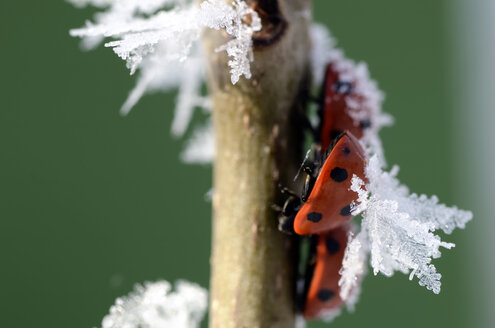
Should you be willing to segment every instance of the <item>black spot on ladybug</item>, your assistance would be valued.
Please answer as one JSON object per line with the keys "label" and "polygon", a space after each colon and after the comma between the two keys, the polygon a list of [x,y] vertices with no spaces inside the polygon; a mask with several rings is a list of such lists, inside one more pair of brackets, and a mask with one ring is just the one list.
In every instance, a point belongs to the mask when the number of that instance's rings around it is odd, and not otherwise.
{"label": "black spot on ladybug", "polygon": [[350,216],[351,214],[351,207],[350,205],[346,205],[348,206],[343,207],[340,212],[341,215],[344,216]]}
{"label": "black spot on ladybug", "polygon": [[345,181],[348,177],[348,174],[346,169],[336,167],[331,171],[330,176],[333,180],[337,182],[341,182]]}
{"label": "black spot on ladybug", "polygon": [[330,136],[332,140],[336,138],[344,132],[340,130],[333,130],[330,132]]}
{"label": "black spot on ladybug", "polygon": [[371,121],[369,119],[365,119],[360,121],[360,126],[362,129],[366,129],[370,127],[371,127]]}
{"label": "black spot on ladybug", "polygon": [[343,148],[343,153],[347,155],[351,153],[351,152],[350,148],[346,147]]}
{"label": "black spot on ladybug", "polygon": [[338,252],[340,247],[338,242],[335,238],[331,237],[330,237],[326,239],[325,244],[328,252],[333,255],[334,254]]}
{"label": "black spot on ladybug", "polygon": [[328,289],[320,289],[317,294],[318,299],[322,302],[326,302],[330,301],[333,297],[334,296],[334,292]]}
{"label": "black spot on ladybug", "polygon": [[338,80],[340,81],[335,82],[333,86],[336,91],[340,94],[347,95],[351,93],[353,89],[352,83],[347,81],[342,81]]}
{"label": "black spot on ladybug", "polygon": [[317,223],[315,222],[319,222],[322,218],[322,214],[317,212],[312,212],[308,214],[307,217],[308,220]]}

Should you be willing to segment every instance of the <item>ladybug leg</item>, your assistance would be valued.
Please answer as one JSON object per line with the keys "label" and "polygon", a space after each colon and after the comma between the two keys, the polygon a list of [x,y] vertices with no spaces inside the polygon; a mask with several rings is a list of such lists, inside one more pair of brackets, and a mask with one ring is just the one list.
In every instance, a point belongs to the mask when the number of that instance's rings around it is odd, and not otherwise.
{"label": "ladybug leg", "polygon": [[[295,177],[294,176],[294,181],[296,181],[302,171],[306,173],[306,174],[315,175],[314,173],[317,169],[319,165],[319,159],[320,161],[319,152],[320,147],[318,145],[314,144],[313,144],[310,149],[308,149]],[[310,159],[310,155],[312,155],[312,159]]]}
{"label": "ladybug leg", "polygon": [[279,224],[279,230],[285,233],[290,234],[294,234],[293,223],[296,215],[299,209],[301,204],[301,199],[297,196],[290,196],[286,201],[280,213],[278,218]]}
{"label": "ladybug leg", "polygon": [[314,174],[315,172],[315,165],[312,163],[310,163],[308,164],[303,167],[303,171],[308,175],[312,176],[316,175]]}
{"label": "ladybug leg", "polygon": [[308,174],[307,175],[303,189],[303,192],[301,196],[301,200],[304,202],[306,202],[311,192],[316,181],[316,177],[313,175],[314,171],[312,169],[311,173],[305,172]]}
{"label": "ladybug leg", "polygon": [[286,187],[282,187],[280,184],[279,187],[281,189],[281,193],[284,194],[289,195],[289,197],[294,197],[298,198],[300,196],[298,195],[292,190]]}
{"label": "ladybug leg", "polygon": [[293,224],[295,216],[288,216],[280,215],[278,218],[278,223],[279,221],[278,227],[279,231],[289,235],[293,235],[295,233],[293,228]]}

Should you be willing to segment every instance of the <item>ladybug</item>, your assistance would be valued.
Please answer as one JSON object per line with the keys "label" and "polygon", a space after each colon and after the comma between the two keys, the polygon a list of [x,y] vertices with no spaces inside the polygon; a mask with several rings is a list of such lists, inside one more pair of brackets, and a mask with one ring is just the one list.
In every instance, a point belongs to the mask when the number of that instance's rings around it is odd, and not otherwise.
{"label": "ladybug", "polygon": [[[303,170],[307,174],[303,194],[299,195],[283,187],[282,192],[289,195],[283,207],[280,210],[279,227],[282,231],[309,236],[310,245],[304,273],[300,273],[303,289],[298,291],[297,300],[298,308],[305,318],[309,320],[327,317],[338,310],[343,305],[338,284],[340,277],[339,273],[347,244],[352,215],[350,207],[350,203],[357,198],[357,194],[349,190],[351,182],[352,175],[355,174],[364,180],[364,168],[366,161],[364,152],[358,140],[349,132],[345,131],[334,140],[334,145],[321,165],[322,158],[321,153],[317,151],[310,163],[303,165]],[[315,212],[322,214],[315,218]]]}
{"label": "ladybug", "polygon": [[350,228],[350,223],[346,223],[335,229],[325,233],[319,234],[317,238],[316,255],[316,264],[314,268],[311,281],[306,296],[303,312],[304,318],[309,319],[324,318],[330,316],[338,310],[344,302],[340,296],[340,287],[338,284],[340,277],[339,271],[342,267],[342,263],[349,236]]}
{"label": "ladybug", "polygon": [[[297,195],[292,192],[283,209],[279,209],[282,213],[279,217],[279,227],[282,231],[304,235],[313,234],[333,229],[351,218],[350,205],[357,195],[348,190],[353,173],[366,182],[364,174],[365,153],[357,139],[362,139],[365,129],[371,128],[371,110],[368,104],[368,100],[364,93],[359,90],[360,81],[353,72],[356,67],[345,62],[332,62],[327,65],[319,107],[320,119],[320,126],[314,133],[314,139],[318,141],[320,151],[309,165],[304,165],[304,170],[307,174],[303,192],[299,200]],[[330,152],[323,164],[320,158],[325,157],[325,152]],[[336,144],[345,151],[333,150]],[[312,194],[315,183],[319,184]],[[362,118],[357,122],[356,117]],[[351,146],[342,146],[349,143]]]}
{"label": "ladybug", "polygon": [[364,171],[366,160],[365,153],[359,142],[351,133],[346,131],[339,136],[325,161],[322,166],[307,199],[298,209],[297,213],[294,217],[294,233],[301,235],[320,234],[339,227],[352,218],[351,207],[351,203],[357,199],[357,194],[350,190],[351,180],[354,174],[366,182]]}
{"label": "ladybug", "polygon": [[366,105],[367,97],[361,93],[357,89],[358,80],[350,78],[354,75],[348,73],[345,69],[337,70],[337,63],[331,63],[327,65],[324,84],[320,101],[320,125],[319,138],[322,150],[325,151],[336,137],[340,135],[343,131],[347,131],[351,133],[359,140],[363,137],[364,130],[371,127],[371,111],[370,107]]}
{"label": "ladybug", "polygon": [[312,160],[301,167],[306,174],[305,186],[300,196],[284,187],[283,192],[290,195],[280,210],[279,228],[283,231],[309,237],[310,245],[304,274],[302,274],[303,288],[299,289],[297,299],[298,308],[306,319],[327,318],[337,313],[343,303],[340,293],[339,280],[342,263],[350,232],[352,214],[351,205],[357,198],[357,194],[350,190],[351,180],[354,174],[366,182],[365,174],[366,154],[359,141],[364,136],[364,130],[371,127],[371,111],[364,93],[359,91],[359,81],[352,72],[353,67],[344,63],[329,63],[327,67],[319,109],[320,119],[320,126],[314,130],[314,138],[317,144]]}

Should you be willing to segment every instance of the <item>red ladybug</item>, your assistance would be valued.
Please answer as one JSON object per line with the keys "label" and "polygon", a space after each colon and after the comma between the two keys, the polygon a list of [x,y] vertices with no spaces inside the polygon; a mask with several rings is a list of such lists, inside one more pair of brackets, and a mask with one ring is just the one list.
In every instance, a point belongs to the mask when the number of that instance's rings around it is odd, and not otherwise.
{"label": "red ladybug", "polygon": [[[352,74],[346,74],[337,70],[335,62],[327,66],[320,107],[321,122],[319,135],[322,151],[326,151],[334,139],[344,131],[352,133],[357,139],[361,139],[363,135],[363,130],[371,126],[370,114],[371,115],[370,109],[365,104],[366,100],[365,96],[355,90],[358,81],[351,79]],[[352,112],[359,113],[359,119],[352,116]]]}
{"label": "red ladybug", "polygon": [[332,63],[327,66],[320,111],[320,126],[314,138],[320,143],[320,150],[314,154],[314,159],[303,169],[307,174],[305,186],[301,196],[284,189],[290,195],[281,211],[280,219],[280,229],[302,235],[313,235],[305,275],[305,287],[299,296],[304,304],[300,309],[306,319],[324,318],[336,312],[343,304],[338,283],[340,279],[340,272],[350,230],[351,208],[352,202],[357,200],[357,194],[350,190],[351,180],[354,174],[366,182],[364,170],[367,162],[365,153],[359,141],[364,136],[364,130],[371,126],[371,111],[367,104],[367,99],[357,88],[359,81],[354,78],[355,74],[350,74],[351,67]]}
{"label": "red ladybug", "polygon": [[313,187],[307,199],[299,209],[294,219],[294,232],[300,235],[320,234],[339,227],[352,218],[351,210],[351,203],[357,199],[357,194],[350,190],[351,180],[354,174],[365,181],[364,167],[366,163],[366,159],[364,151],[359,142],[350,132],[344,132],[339,138],[323,164],[319,172]]}
{"label": "red ladybug", "polygon": [[342,262],[347,244],[351,224],[347,223],[338,228],[319,235],[316,250],[316,263],[304,306],[303,314],[306,319],[313,319],[330,315],[342,306],[343,302],[340,296],[340,288],[338,284],[340,277],[339,272],[342,266]]}

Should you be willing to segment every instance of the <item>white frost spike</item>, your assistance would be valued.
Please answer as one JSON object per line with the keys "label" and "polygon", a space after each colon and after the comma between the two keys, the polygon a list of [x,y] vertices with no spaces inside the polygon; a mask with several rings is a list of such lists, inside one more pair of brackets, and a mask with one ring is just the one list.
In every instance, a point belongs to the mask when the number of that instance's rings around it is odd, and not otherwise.
{"label": "white frost spike", "polygon": [[339,280],[340,292],[341,298],[345,301],[348,308],[352,311],[354,310],[354,306],[359,297],[361,281],[366,272],[367,248],[367,243],[365,234],[361,232],[354,236],[354,232],[350,232],[349,237],[349,241],[346,248],[341,270],[340,269],[341,279]]}
{"label": "white frost spike", "polygon": [[334,309],[328,310],[324,310],[319,313],[318,314],[318,318],[323,321],[328,323],[333,321],[336,317],[340,316],[342,309],[340,308],[336,308]]}
{"label": "white frost spike", "polygon": [[335,40],[331,36],[329,30],[324,25],[315,23],[311,26],[310,35],[311,41],[310,60],[313,83],[315,87],[319,88],[323,82],[326,67],[329,61],[332,52],[337,51]]}
{"label": "white frost spike", "polygon": [[195,130],[193,136],[189,139],[186,147],[181,154],[181,160],[187,163],[192,163],[207,164],[212,162],[215,154],[214,136],[212,124],[213,123],[209,122],[204,126]]}
{"label": "white frost spike", "polygon": [[295,316],[295,325],[294,323],[295,328],[306,328],[306,322],[303,316],[299,314]]}
{"label": "white frost spike", "polygon": [[[106,25],[129,22],[142,15],[151,15],[161,8],[166,6],[183,5],[192,0],[69,0],[67,1],[79,8],[91,5],[98,8],[106,8],[106,11],[95,14],[95,20],[98,25]],[[105,37],[104,35],[99,35],[97,36],[83,38],[82,47],[87,50],[93,49],[101,43]]]}
{"label": "white frost spike", "polygon": [[102,324],[102,328],[162,328],[166,327],[183,328],[198,328],[204,316],[207,306],[207,291],[199,286],[195,284],[185,281],[178,281],[174,292],[172,292],[170,283],[166,281],[159,281],[154,283],[146,282],[144,286],[137,284],[134,290],[128,295],[117,299],[114,304],[110,309],[110,313],[104,317]]}
{"label": "white frost spike", "polygon": [[194,108],[199,107],[207,108],[207,98],[200,96],[202,81],[200,77],[204,76],[203,68],[204,66],[204,59],[201,55],[201,51],[197,49],[198,56],[189,59],[182,65],[178,65],[178,67],[185,66],[181,73],[181,80],[179,86],[180,91],[177,97],[177,101],[174,114],[171,131],[173,136],[182,136],[185,132],[191,120]]}
{"label": "white frost spike", "polygon": [[167,45],[161,44],[153,55],[146,57],[143,61],[140,73],[136,85],[131,92],[121,109],[121,114],[126,115],[145,93],[149,93],[162,90],[166,91],[179,85],[179,92],[177,97],[175,111],[171,131],[173,136],[178,137],[184,134],[190,122],[195,107],[203,108],[209,110],[209,101],[206,97],[201,96],[201,86],[204,75],[203,69],[204,65],[204,60],[200,47],[196,47],[192,49],[191,54],[187,61],[169,60],[164,54],[167,50]]}
{"label": "white frost spike", "polygon": [[[440,246],[449,249],[455,245],[441,241],[440,237],[432,232],[440,228],[449,234],[456,227],[463,228],[468,221],[472,219],[472,213],[455,208],[451,208],[439,203],[436,197],[428,198],[423,195],[410,194],[407,188],[399,183],[397,178],[398,168],[394,167],[391,172],[383,172],[381,163],[375,154],[370,160],[366,168],[366,176],[369,182],[362,188],[364,182],[355,175],[352,180],[351,190],[358,192],[358,201],[353,207],[353,214],[361,213],[363,217],[360,235],[364,234],[362,240],[368,241],[371,254],[371,264],[375,274],[380,273],[390,277],[396,271],[410,274],[411,279],[415,276],[419,278],[419,284],[436,293],[440,292],[440,275],[432,263],[432,259],[440,257]],[[347,286],[353,278],[355,270],[345,269],[352,266],[344,264],[341,281],[342,286]],[[349,245],[344,261],[356,258],[352,254],[356,247],[353,240]]]}

